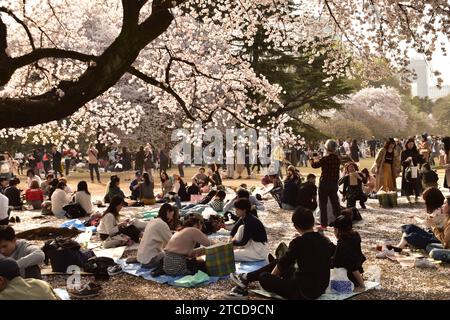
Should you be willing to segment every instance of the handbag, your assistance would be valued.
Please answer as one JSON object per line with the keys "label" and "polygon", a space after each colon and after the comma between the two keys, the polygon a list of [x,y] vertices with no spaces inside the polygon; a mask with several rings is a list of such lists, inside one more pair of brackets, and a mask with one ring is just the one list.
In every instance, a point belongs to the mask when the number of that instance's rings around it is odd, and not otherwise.
{"label": "handbag", "polygon": [[63,209],[66,213],[65,214],[66,217],[70,219],[74,219],[86,216],[87,215],[86,211],[82,208],[80,204],[72,202],[63,207]]}
{"label": "handbag", "polygon": [[50,262],[53,272],[57,272],[66,273],[69,266],[76,265],[82,268],[91,254],[88,250],[84,254],[80,249],[80,245],[75,241],[69,238],[58,237],[53,240],[47,241],[42,249],[45,255],[45,263],[47,264]]}
{"label": "handbag", "polygon": [[214,276],[223,276],[228,275],[236,270],[235,265],[234,253],[233,248],[233,244],[231,243],[223,244],[225,243],[219,243],[205,248],[206,254],[206,266],[209,275]]}

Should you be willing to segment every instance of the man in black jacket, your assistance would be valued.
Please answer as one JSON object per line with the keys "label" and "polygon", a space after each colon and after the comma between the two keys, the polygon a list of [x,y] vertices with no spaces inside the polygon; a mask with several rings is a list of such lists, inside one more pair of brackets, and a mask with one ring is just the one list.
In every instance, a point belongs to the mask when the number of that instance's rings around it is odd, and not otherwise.
{"label": "man in black jacket", "polygon": [[58,171],[60,174],[62,178],[63,176],[62,169],[61,165],[62,157],[61,153],[57,150],[56,146],[53,146],[52,149],[52,166],[54,173],[55,178],[58,178]]}

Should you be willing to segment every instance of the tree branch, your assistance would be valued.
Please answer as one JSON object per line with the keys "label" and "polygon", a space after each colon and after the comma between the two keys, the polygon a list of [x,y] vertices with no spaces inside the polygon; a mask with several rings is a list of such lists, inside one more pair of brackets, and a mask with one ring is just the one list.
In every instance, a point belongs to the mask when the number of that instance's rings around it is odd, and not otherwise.
{"label": "tree branch", "polygon": [[27,25],[20,19],[10,10],[4,7],[0,7],[0,12],[3,12],[9,15],[10,16],[18,23],[23,27],[27,34],[30,44],[33,49],[35,49],[35,46],[33,38],[31,33]]}
{"label": "tree branch", "polygon": [[82,53],[70,50],[66,50],[54,48],[41,48],[33,51],[22,56],[18,57],[12,59],[12,63],[15,69],[31,64],[38,61],[42,59],[51,58],[71,59],[85,62],[94,61],[99,57]]}

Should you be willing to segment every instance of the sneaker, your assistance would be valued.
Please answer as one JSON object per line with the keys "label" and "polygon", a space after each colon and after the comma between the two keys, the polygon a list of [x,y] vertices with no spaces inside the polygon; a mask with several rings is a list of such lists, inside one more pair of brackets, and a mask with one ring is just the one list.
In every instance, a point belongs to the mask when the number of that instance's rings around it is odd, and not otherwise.
{"label": "sneaker", "polygon": [[116,275],[123,272],[123,271],[120,265],[113,265],[115,266],[108,267],[107,270],[109,275],[111,276]]}
{"label": "sneaker", "polygon": [[425,258],[421,259],[416,259],[414,263],[414,267],[419,268],[436,268],[438,267],[427,259]]}
{"label": "sneaker", "polygon": [[99,295],[101,289],[99,289],[98,285],[94,285],[93,283],[89,283],[80,289],[68,290],[69,296],[72,298],[78,299],[89,298],[95,297]]}
{"label": "sneaker", "polygon": [[246,289],[248,285],[248,281],[243,277],[243,274],[231,273],[230,276],[231,281],[236,284],[236,285],[242,289]]}
{"label": "sneaker", "polygon": [[15,217],[16,223],[20,223],[21,221],[20,217],[17,216]]}
{"label": "sneaker", "polygon": [[228,296],[238,298],[247,298],[248,296],[248,291],[247,289],[243,289],[238,286],[235,286],[228,294]]}
{"label": "sneaker", "polygon": [[16,221],[14,217],[10,217],[9,222],[11,223],[15,223]]}
{"label": "sneaker", "polygon": [[387,247],[386,248],[389,250],[394,250],[394,252],[398,252],[398,253],[402,252],[403,249],[389,244],[385,246]]}
{"label": "sneaker", "polygon": [[155,269],[151,272],[151,276],[156,278],[157,277],[161,276],[166,274],[163,267],[161,266]]}
{"label": "sneaker", "polygon": [[390,257],[394,257],[395,255],[395,251],[393,250],[384,249],[384,250],[377,254],[376,253],[376,258],[381,259],[385,259]]}

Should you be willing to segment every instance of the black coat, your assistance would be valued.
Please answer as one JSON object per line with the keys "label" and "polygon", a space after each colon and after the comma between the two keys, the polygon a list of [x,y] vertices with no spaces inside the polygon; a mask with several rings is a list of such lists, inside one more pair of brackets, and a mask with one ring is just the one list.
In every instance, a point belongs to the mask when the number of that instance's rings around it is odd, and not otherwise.
{"label": "black coat", "polygon": [[[421,184],[420,177],[413,179],[407,176],[406,170],[411,166],[409,165],[418,166],[424,163],[424,159],[416,148],[411,149],[407,149],[403,150],[401,154],[402,174],[402,184],[401,186],[402,196],[407,195],[420,194],[421,190]],[[412,163],[405,160],[410,157],[412,158]]]}
{"label": "black coat", "polygon": [[305,208],[307,208],[313,211],[316,210],[317,206],[317,191],[318,189],[316,185],[308,181],[302,184],[301,184],[298,190],[297,201],[297,206],[301,206]]}

